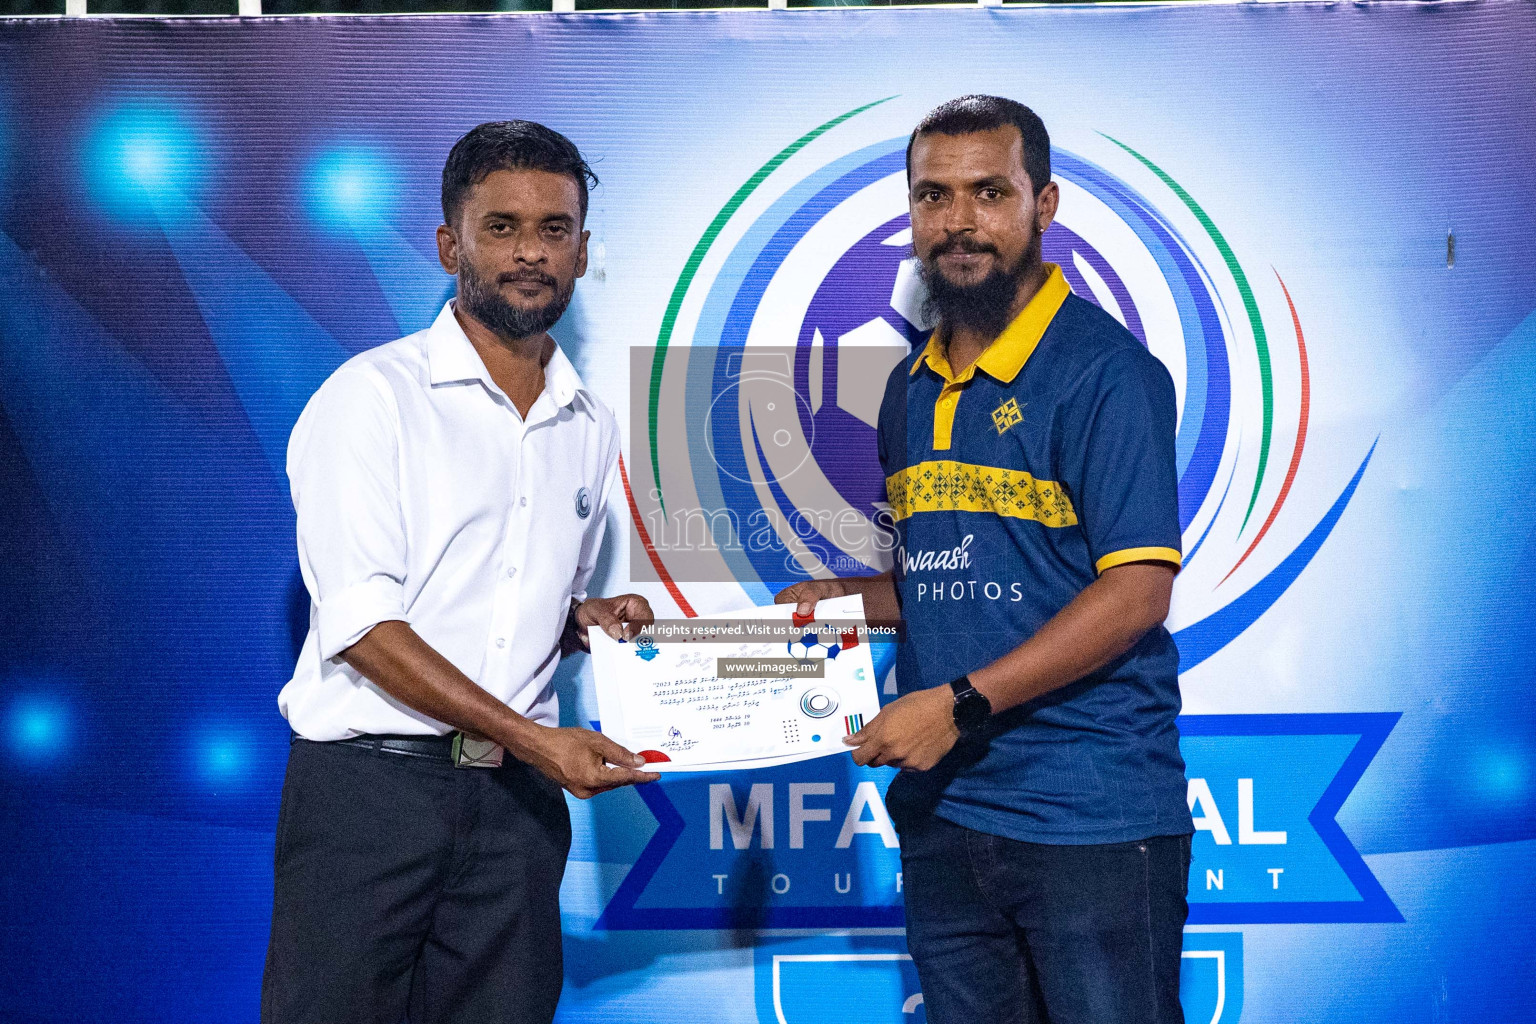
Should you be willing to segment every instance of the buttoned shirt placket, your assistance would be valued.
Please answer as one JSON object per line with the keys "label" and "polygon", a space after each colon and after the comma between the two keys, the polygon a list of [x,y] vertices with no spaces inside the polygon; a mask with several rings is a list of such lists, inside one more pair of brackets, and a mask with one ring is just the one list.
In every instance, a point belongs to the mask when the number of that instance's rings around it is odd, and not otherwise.
{"label": "buttoned shirt placket", "polygon": [[514,640],[514,628],[520,610],[521,570],[526,563],[531,534],[532,513],[523,470],[527,461],[529,441],[539,429],[557,418],[559,410],[547,380],[545,388],[531,405],[526,419],[519,414],[514,404],[499,388],[492,387],[490,393],[507,414],[517,442],[512,446],[515,462],[510,471],[509,514],[501,546],[502,552],[486,651],[487,662],[501,663],[509,657],[508,647]]}
{"label": "buttoned shirt placket", "polygon": [[[509,428],[516,436],[516,443],[511,447],[514,463],[509,472],[510,487],[509,504],[510,510],[502,537],[498,579],[494,595],[486,655],[488,661],[503,662],[509,657],[507,650],[512,641],[519,603],[519,569],[525,562],[528,529],[527,498],[523,485],[523,467],[526,457],[527,424],[509,398],[498,388],[493,391],[496,401],[506,414]],[[542,393],[530,410],[530,415],[543,397]]]}

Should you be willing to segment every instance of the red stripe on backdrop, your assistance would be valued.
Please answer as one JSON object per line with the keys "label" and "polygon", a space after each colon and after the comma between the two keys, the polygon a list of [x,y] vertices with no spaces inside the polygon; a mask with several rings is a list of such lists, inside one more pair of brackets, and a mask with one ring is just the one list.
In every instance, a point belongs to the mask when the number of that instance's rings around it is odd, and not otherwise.
{"label": "red stripe on backdrop", "polygon": [[697,617],[697,613],[688,602],[665,568],[645,528],[636,504],[622,455],[619,456],[619,466],[621,477],[632,518],[645,551],[660,579],[680,609],[686,617]]}
{"label": "red stripe on backdrop", "polygon": [[1255,538],[1243,555],[1218,585],[1225,583],[1254,551],[1276,518],[1287,497],[1297,472],[1304,448],[1308,424],[1310,405],[1310,384],[1309,369],[1303,334],[1295,306],[1282,278],[1276,270],[1276,275],[1286,299],[1296,335],[1300,369],[1300,411],[1297,436],[1291,461],[1275,504]]}

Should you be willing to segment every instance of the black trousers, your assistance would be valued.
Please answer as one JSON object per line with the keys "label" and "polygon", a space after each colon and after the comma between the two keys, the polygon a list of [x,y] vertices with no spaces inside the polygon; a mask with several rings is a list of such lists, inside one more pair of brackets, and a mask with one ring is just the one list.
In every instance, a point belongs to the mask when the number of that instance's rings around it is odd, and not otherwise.
{"label": "black trousers", "polygon": [[552,1020],[563,982],[559,890],[572,834],[561,788],[533,768],[509,758],[501,769],[456,769],[448,763],[342,745],[296,740],[291,747],[276,835],[274,916],[262,990],[262,1024],[450,1024],[547,1024]]}

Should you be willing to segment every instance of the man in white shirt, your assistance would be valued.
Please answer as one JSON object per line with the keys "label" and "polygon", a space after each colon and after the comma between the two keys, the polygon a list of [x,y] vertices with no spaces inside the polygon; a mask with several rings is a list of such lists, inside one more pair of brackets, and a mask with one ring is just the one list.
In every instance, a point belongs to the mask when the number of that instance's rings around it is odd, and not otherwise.
{"label": "man in white shirt", "polygon": [[457,280],[457,294],[427,330],[360,354],[339,368],[311,399],[293,431],[288,454],[301,571],[312,602],[308,637],[278,704],[294,732],[276,840],[274,917],[261,998],[263,1023],[550,1022],[563,983],[558,891],[571,836],[562,787],[580,798],[656,778],[636,755],[594,731],[562,727],[550,681],[563,650],[575,649],[591,624],[623,637],[652,618],[644,597],[587,598],[618,476],[619,435],[613,414],[588,391],[548,332],[564,311],[587,262],[586,195],[595,178],[571,141],[540,124],[513,120],[480,125],[457,142],[444,166],[439,261]]}

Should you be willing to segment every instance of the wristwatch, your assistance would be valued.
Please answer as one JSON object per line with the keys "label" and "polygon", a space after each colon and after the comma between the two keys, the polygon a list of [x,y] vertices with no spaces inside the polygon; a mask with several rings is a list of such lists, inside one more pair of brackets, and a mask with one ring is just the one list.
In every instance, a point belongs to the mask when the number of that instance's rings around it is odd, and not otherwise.
{"label": "wristwatch", "polygon": [[988,720],[992,714],[992,707],[987,697],[975,689],[968,676],[961,676],[949,684],[954,694],[953,718],[957,728],[962,736],[974,735]]}

